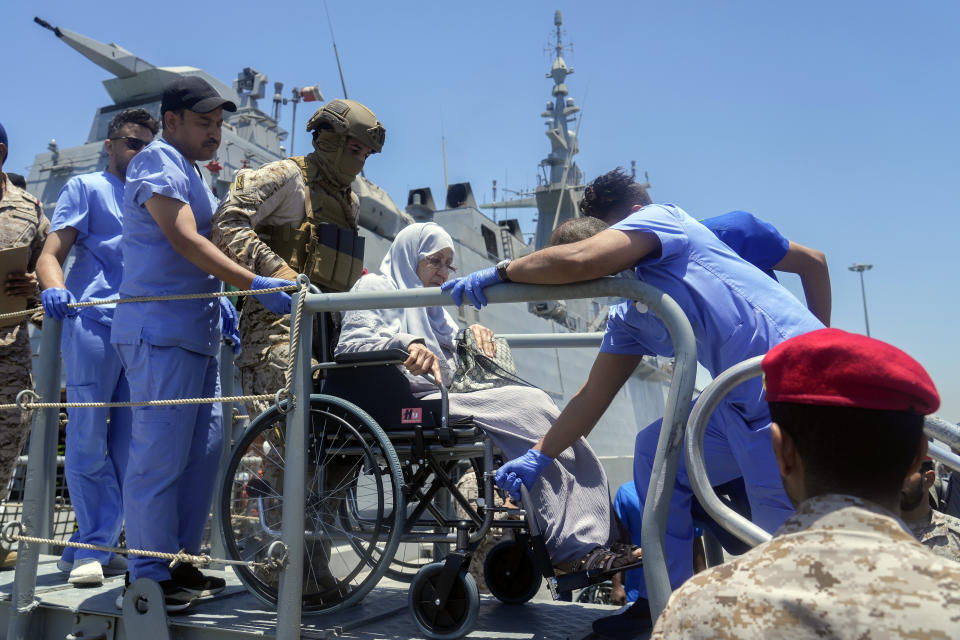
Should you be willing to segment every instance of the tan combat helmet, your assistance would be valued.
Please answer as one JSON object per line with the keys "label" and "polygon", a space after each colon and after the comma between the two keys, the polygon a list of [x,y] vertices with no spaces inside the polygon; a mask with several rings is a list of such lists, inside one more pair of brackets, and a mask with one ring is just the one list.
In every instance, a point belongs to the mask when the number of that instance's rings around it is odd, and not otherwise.
{"label": "tan combat helmet", "polygon": [[307,121],[306,130],[310,132],[320,129],[323,124],[328,124],[337,135],[355,138],[370,147],[375,154],[381,152],[385,138],[385,129],[370,109],[361,103],[346,99],[336,99],[330,101],[314,113],[312,117]]}

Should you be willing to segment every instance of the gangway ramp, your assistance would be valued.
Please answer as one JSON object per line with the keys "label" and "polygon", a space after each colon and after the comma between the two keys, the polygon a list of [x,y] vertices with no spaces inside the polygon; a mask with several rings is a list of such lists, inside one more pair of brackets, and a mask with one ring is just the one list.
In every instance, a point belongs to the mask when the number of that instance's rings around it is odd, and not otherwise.
{"label": "gangway ramp", "polygon": [[[116,640],[154,640],[128,635],[121,611],[114,605],[123,588],[123,576],[107,578],[102,587],[76,588],[66,582],[66,576],[56,568],[57,556],[41,555],[39,563],[36,594],[38,606],[31,618],[30,638],[60,640],[66,638]],[[553,602],[545,590],[533,600],[523,605],[505,605],[489,595],[481,595],[481,605],[477,624],[467,638],[526,640],[585,640],[597,638],[591,631],[592,620],[615,613],[614,607],[589,604]],[[277,614],[251,595],[229,569],[221,572],[205,569],[228,580],[226,590],[214,598],[199,600],[186,612],[169,616],[169,638],[179,640],[225,640],[276,637]],[[415,640],[423,637],[416,627],[407,605],[407,585],[384,578],[360,605],[332,614],[302,617],[300,637],[304,640],[363,639]],[[0,576],[0,629],[6,629],[10,614],[13,571],[1,571]]]}

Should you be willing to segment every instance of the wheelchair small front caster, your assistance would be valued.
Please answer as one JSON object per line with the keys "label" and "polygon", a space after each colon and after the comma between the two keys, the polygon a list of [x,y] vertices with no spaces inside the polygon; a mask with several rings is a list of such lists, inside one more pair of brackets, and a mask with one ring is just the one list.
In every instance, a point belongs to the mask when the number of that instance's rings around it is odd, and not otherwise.
{"label": "wheelchair small front caster", "polygon": [[418,628],[429,638],[436,640],[452,640],[466,636],[473,628],[479,612],[479,592],[473,577],[464,571],[458,572],[445,603],[441,606],[438,590],[445,565],[444,561],[425,565],[414,577],[409,589],[408,602],[414,620]]}
{"label": "wheelchair small front caster", "polygon": [[528,542],[513,540],[504,540],[495,546],[488,552],[484,565],[484,577],[491,594],[505,604],[522,604],[530,600],[538,591],[542,582],[542,576],[537,567],[533,551]]}

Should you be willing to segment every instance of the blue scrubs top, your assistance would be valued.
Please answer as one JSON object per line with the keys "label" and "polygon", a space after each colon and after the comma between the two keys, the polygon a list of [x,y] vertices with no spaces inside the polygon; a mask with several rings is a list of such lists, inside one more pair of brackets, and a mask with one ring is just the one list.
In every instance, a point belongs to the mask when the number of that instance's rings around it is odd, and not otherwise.
{"label": "blue scrubs top", "polygon": [[789,248],[789,241],[772,225],[745,211],[738,210],[700,221],[740,256],[776,280],[773,268],[786,254]]}
{"label": "blue scrubs top", "polygon": [[[124,203],[122,250],[124,258],[124,272],[120,290],[121,297],[153,296],[194,293],[212,293],[220,290],[220,281],[192,264],[172,247],[143,204],[154,195],[159,194],[190,204],[199,234],[208,237],[217,201],[196,166],[160,137],[133,158],[128,167]],[[220,309],[217,298],[118,304],[110,342],[121,344],[137,344],[142,340],[156,346],[175,346],[206,355],[214,355],[219,351],[220,329]]]}
{"label": "blue scrubs top", "polygon": [[[66,288],[80,301],[117,297],[122,277],[122,256],[120,246],[122,230],[122,210],[124,182],[107,171],[76,176],[69,180],[60,193],[51,223],[51,232],[71,227],[78,232],[72,249],[75,259],[65,281]],[[79,314],[108,326],[112,323],[115,304],[80,308]]]}
{"label": "blue scrubs top", "polygon": [[[753,356],[765,354],[770,348],[791,337],[821,328],[822,324],[788,291],[738,255],[707,228],[674,205],[648,205],[610,228],[628,232],[644,232],[654,234],[660,242],[661,251],[647,256],[635,266],[635,277],[669,294],[681,307],[691,323],[697,344],[698,359],[714,377],[731,366]],[[672,345],[665,327],[645,306],[626,301],[611,309],[601,351],[612,353],[674,356]],[[727,398],[734,403],[746,403],[743,407],[750,414],[762,397],[762,383],[758,377],[737,387]]]}

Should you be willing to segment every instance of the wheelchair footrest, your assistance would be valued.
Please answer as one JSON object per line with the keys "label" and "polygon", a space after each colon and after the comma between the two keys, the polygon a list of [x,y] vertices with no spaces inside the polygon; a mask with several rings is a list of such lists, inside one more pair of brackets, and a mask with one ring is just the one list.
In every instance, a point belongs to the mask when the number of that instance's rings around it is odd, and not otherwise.
{"label": "wheelchair footrest", "polygon": [[559,594],[580,589],[609,580],[617,573],[643,567],[643,562],[639,561],[616,568],[608,569],[589,569],[553,577],[548,580],[548,585],[555,600],[561,599]]}

